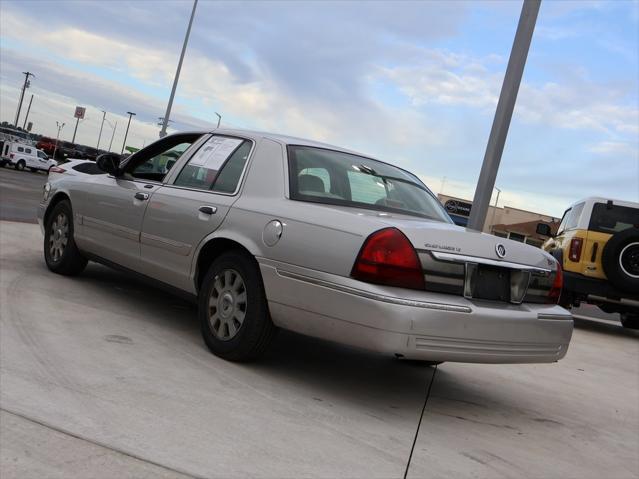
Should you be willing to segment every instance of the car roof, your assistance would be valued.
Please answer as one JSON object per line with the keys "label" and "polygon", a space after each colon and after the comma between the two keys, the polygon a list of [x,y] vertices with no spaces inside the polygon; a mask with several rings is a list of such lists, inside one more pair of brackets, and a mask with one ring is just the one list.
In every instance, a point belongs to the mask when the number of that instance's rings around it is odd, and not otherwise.
{"label": "car roof", "polygon": [[591,197],[587,197],[573,203],[570,207],[574,207],[576,205],[583,203],[591,205],[595,203],[607,203],[608,201],[612,201],[614,205],[618,205],[636,208],[639,207],[639,203],[626,200],[620,200],[611,198],[597,197],[593,196]]}

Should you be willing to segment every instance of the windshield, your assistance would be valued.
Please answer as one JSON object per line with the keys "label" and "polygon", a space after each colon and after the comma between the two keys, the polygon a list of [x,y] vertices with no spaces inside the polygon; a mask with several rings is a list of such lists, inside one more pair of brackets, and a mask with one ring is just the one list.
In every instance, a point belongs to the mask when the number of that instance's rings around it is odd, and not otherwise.
{"label": "windshield", "polygon": [[393,212],[433,219],[448,223],[452,222],[437,199],[417,177],[401,169],[388,164],[357,155],[315,147],[299,146],[289,146],[290,197],[297,200]]}

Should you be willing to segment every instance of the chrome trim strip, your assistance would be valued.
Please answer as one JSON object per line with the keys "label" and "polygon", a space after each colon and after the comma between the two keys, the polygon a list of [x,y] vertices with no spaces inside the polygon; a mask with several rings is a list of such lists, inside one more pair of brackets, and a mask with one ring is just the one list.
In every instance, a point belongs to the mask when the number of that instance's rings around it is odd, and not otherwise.
{"label": "chrome trim strip", "polygon": [[323,280],[287,271],[281,270],[276,268],[277,273],[282,276],[335,290],[346,293],[378,301],[405,306],[444,311],[466,313],[471,313],[472,309],[470,307],[439,303],[404,299],[400,298],[373,293]]}
{"label": "chrome trim strip", "polygon": [[111,234],[138,242],[140,241],[140,232],[136,230],[120,225],[115,224],[84,215],[83,220],[83,225],[89,228],[93,228],[97,230],[104,231]]}
{"label": "chrome trim strip", "polygon": [[571,320],[573,319],[572,315],[547,313],[538,313],[537,318],[543,320]]}
{"label": "chrome trim strip", "polygon": [[152,246],[164,249],[171,252],[184,256],[188,256],[192,249],[192,245],[172,240],[147,233],[141,232],[141,243]]}
{"label": "chrome trim strip", "polygon": [[552,270],[533,266],[505,261],[501,261],[478,257],[449,253],[428,250],[437,260],[459,263],[466,263],[466,262],[483,264],[514,269],[519,269],[529,271],[533,271],[546,273],[550,273]]}

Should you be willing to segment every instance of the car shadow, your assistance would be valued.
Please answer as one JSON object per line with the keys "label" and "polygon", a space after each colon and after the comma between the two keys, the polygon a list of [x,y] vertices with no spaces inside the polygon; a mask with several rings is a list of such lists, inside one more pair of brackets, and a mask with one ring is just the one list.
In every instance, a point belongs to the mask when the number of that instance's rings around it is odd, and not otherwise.
{"label": "car shadow", "polygon": [[575,327],[581,329],[595,332],[599,332],[619,336],[635,338],[639,338],[639,330],[624,328],[620,322],[611,321],[580,316],[573,316]]}
{"label": "car shadow", "polygon": [[[349,347],[280,329],[264,356],[257,361],[246,363],[234,363],[235,367],[258,373],[263,378],[313,391],[313,400],[324,401],[330,398],[368,404],[370,408],[400,413],[402,409],[413,412],[423,403],[426,387],[435,369],[422,363],[403,361],[384,355]],[[82,282],[96,294],[112,295],[112,304],[129,304],[131,310],[140,311],[132,316],[142,321],[172,330],[188,343],[188,348],[193,352],[208,351],[201,337],[196,304],[165,292],[131,275],[96,264],[90,263],[85,272],[73,280]],[[220,360],[211,355],[211,368]]]}

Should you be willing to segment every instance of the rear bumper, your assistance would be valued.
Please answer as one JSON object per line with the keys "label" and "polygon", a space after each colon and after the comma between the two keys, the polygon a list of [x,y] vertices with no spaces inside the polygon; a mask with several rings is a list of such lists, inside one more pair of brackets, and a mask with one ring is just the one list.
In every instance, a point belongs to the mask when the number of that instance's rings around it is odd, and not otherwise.
{"label": "rear bumper", "polygon": [[570,313],[558,306],[529,304],[515,305],[482,301],[471,301],[461,297],[370,285],[346,278],[260,259],[261,269],[273,322],[283,328],[349,345],[411,359],[485,363],[534,363],[555,362],[565,356],[572,335],[573,323]]}
{"label": "rear bumper", "polygon": [[569,292],[585,300],[594,296],[599,298],[611,300],[613,302],[617,302],[623,299],[639,302],[639,295],[633,295],[629,293],[621,291],[615,288],[609,281],[600,279],[590,278],[576,273],[568,272],[564,272],[564,291]]}

